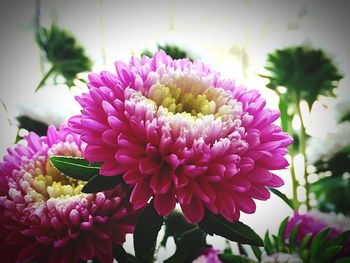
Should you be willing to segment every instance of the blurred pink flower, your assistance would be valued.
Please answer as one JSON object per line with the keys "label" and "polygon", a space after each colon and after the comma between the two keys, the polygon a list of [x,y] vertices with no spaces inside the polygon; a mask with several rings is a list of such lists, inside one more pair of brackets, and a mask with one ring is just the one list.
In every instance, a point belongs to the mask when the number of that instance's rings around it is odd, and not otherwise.
{"label": "blurred pink flower", "polygon": [[[323,213],[319,211],[314,209],[305,214],[294,213],[294,215],[288,222],[286,228],[286,238],[289,238],[291,232],[294,226],[298,223],[300,223],[296,238],[297,243],[300,244],[302,240],[307,234],[311,233],[313,237],[323,230],[327,228],[331,228],[331,231],[327,239],[331,239],[350,229],[350,218],[347,217],[341,214],[337,214],[333,212],[329,213]],[[349,238],[340,254],[350,256],[350,240]]]}
{"label": "blurred pink flower", "polygon": [[219,250],[215,249],[211,247],[204,249],[199,257],[192,262],[195,263],[222,263],[218,256],[219,254]]}
{"label": "blurred pink flower", "polygon": [[101,262],[113,262],[112,243],[120,244],[124,242],[126,234],[133,232],[136,218],[135,212],[129,202],[125,201],[123,197],[126,193],[119,188],[104,193],[90,194],[80,193],[84,183],[64,176],[55,169],[49,160],[50,155],[80,156],[84,147],[77,135],[71,134],[67,126],[62,126],[58,131],[52,126],[48,128],[47,136],[40,137],[33,133],[25,137],[26,145],[17,145],[13,148],[8,149],[8,153],[0,165],[0,262],[76,262],[96,258]]}
{"label": "blurred pink flower", "polygon": [[189,222],[196,223],[202,219],[206,208],[230,221],[239,220],[241,210],[246,213],[255,213],[256,206],[253,199],[266,200],[271,196],[266,187],[280,187],[284,182],[270,170],[284,169],[289,165],[284,156],[287,152],[286,148],[292,141],[291,137],[273,123],[279,116],[279,111],[264,109],[265,101],[256,90],[248,90],[242,86],[237,86],[233,80],[223,78],[200,61],[192,63],[188,59],[173,60],[162,51],[155,53],[153,58],[144,57],[140,60],[134,56],[128,65],[121,62],[116,62],[116,75],[106,71],[89,75],[89,92],[77,98],[83,109],[82,114],[70,118],[70,127],[88,144],[84,156],[88,161],[103,162],[101,173],[106,176],[121,175],[126,183],[133,186],[130,201],[136,209],[144,206],[154,196],[154,206],[159,214],[166,216],[175,208],[176,202],[179,203],[185,216]]}

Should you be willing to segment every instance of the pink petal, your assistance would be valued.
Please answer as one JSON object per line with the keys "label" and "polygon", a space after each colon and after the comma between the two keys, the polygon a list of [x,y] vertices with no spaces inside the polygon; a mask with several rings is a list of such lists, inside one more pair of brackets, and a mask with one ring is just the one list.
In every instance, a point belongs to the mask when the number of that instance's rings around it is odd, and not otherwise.
{"label": "pink petal", "polygon": [[185,217],[190,223],[196,223],[200,222],[204,215],[204,207],[202,203],[199,198],[194,195],[191,200],[189,204],[187,205],[180,204]]}
{"label": "pink petal", "polygon": [[164,194],[155,195],[154,200],[154,206],[158,213],[159,214],[163,216],[167,216],[175,207],[176,206],[176,202],[175,195],[173,191],[169,191],[168,193]]}
{"label": "pink petal", "polygon": [[141,183],[137,183],[134,188],[131,194],[130,201],[135,209],[139,209],[143,207],[148,202],[151,197],[153,193],[152,189],[148,186],[148,184],[146,181],[146,180]]}

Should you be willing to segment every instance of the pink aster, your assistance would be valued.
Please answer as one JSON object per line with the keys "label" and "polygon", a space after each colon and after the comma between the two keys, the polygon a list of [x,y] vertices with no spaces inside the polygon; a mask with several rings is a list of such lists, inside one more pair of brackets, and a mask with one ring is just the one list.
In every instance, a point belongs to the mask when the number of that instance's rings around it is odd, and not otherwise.
{"label": "pink aster", "polygon": [[[286,238],[288,238],[294,226],[298,223],[300,224],[296,237],[297,244],[300,244],[302,240],[306,235],[310,233],[312,234],[312,238],[316,236],[318,233],[327,228],[331,228],[331,231],[328,236],[328,239],[332,239],[344,232],[350,230],[350,218],[347,217],[341,214],[337,214],[333,212],[329,213],[324,213],[317,210],[312,210],[305,214],[300,214],[295,212],[292,218],[288,222],[286,228]],[[340,255],[349,256],[350,254],[350,239],[348,239],[345,244],[343,249]]]}
{"label": "pink aster", "polygon": [[280,187],[284,182],[272,171],[286,168],[288,164],[284,156],[287,152],[286,148],[292,141],[291,137],[273,123],[279,116],[279,112],[265,108],[265,101],[256,90],[248,90],[244,87],[236,85],[233,80],[225,79],[200,61],[192,63],[187,59],[173,60],[161,50],[151,58],[144,56],[141,60],[132,56],[130,63],[116,62],[116,74],[104,71],[98,74],[94,73],[89,75],[88,92],[76,98],[82,107],[82,114],[70,118],[70,127],[88,144],[84,156],[88,161],[103,162],[101,173],[106,176],[122,176],[125,182],[133,187],[130,200],[135,208],[143,207],[153,196],[155,209],[161,215],[168,216],[178,201],[185,216],[189,222],[195,223],[201,220],[206,209],[231,221],[239,220],[240,211],[253,214],[256,208],[254,199],[267,200],[271,195],[266,187]]}
{"label": "pink aster", "polygon": [[32,132],[24,138],[27,145],[19,145],[9,149],[0,166],[0,262],[74,262],[96,258],[101,262],[113,262],[112,243],[120,244],[124,242],[126,234],[133,232],[136,217],[135,212],[129,202],[124,200],[125,192],[118,188],[105,193],[89,194],[80,193],[84,183],[65,177],[52,166],[49,157],[55,155],[81,156],[84,146],[77,135],[71,133],[67,126],[62,126],[58,131],[53,127],[49,127],[47,136],[41,137]]}

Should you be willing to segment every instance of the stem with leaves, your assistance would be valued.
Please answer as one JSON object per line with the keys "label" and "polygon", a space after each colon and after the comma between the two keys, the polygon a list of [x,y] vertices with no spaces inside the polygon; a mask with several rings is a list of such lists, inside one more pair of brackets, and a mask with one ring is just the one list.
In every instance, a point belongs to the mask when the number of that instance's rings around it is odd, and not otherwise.
{"label": "stem with leaves", "polygon": [[54,65],[44,76],[36,88],[35,91],[36,92],[44,85],[46,81],[55,70],[55,69]]}

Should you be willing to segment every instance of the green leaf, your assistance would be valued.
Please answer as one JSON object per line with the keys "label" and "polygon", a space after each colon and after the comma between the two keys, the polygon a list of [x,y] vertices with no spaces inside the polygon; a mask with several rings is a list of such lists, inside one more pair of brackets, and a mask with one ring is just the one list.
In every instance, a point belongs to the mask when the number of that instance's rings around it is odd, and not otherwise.
{"label": "green leaf", "polygon": [[327,242],[327,246],[344,245],[344,244],[350,236],[350,230],[346,231],[335,237],[329,241]]}
{"label": "green leaf", "polygon": [[302,254],[303,252],[308,246],[313,235],[311,234],[313,233],[310,233],[306,234],[303,238],[301,243],[297,249],[299,254]]}
{"label": "green leaf", "polygon": [[185,232],[179,237],[176,243],[176,251],[171,257],[164,261],[164,263],[183,263],[190,262],[197,257],[202,249],[206,247],[206,235],[198,226]]}
{"label": "green leaf", "polygon": [[280,113],[281,125],[283,131],[285,132],[289,132],[289,125],[290,117],[288,115],[288,105],[286,101],[280,97],[278,106],[279,106]]}
{"label": "green leaf", "polygon": [[255,262],[245,257],[237,255],[227,254],[219,254],[219,259],[224,263],[246,263]]}
{"label": "green leaf", "polygon": [[337,259],[334,263],[349,263],[350,261],[350,257],[345,257]]}
{"label": "green leaf", "polygon": [[261,258],[262,252],[259,247],[255,246],[251,246],[253,252],[255,256],[258,260],[259,261],[261,261]]}
{"label": "green leaf", "polygon": [[265,249],[267,254],[270,255],[274,253],[274,248],[269,236],[269,232],[268,230],[265,234],[264,239],[264,243]]}
{"label": "green leaf", "polygon": [[83,194],[84,193],[95,193],[108,190],[113,189],[121,183],[123,182],[122,177],[121,175],[115,176],[108,176],[96,175],[90,179],[84,186],[82,189]]}
{"label": "green leaf", "polygon": [[61,172],[65,175],[69,177],[71,177],[77,180],[88,181],[94,176],[99,174],[99,167],[102,165],[99,163],[91,163],[82,158],[77,157],[61,156],[54,156],[50,158],[50,159],[53,165]]}
{"label": "green leaf", "polygon": [[294,206],[292,200],[291,200],[284,194],[278,190],[274,188],[268,188],[270,191],[282,199],[288,206],[294,210]]}
{"label": "green leaf", "polygon": [[177,238],[181,236],[184,232],[196,227],[198,226],[196,225],[190,224],[184,217],[182,213],[178,211],[175,210],[170,213],[168,217],[166,217],[164,222],[165,224],[165,229],[163,238],[160,244],[160,245],[165,247],[168,237],[174,237],[174,238],[176,242]]}
{"label": "green leaf", "polygon": [[36,133],[37,135],[41,136],[45,136],[47,132],[48,126],[47,124],[41,121],[37,120],[25,115],[21,115],[17,117],[16,118],[19,124],[18,126],[21,130],[21,128],[28,130],[26,131],[31,131]]}
{"label": "green leaf", "polygon": [[150,202],[148,206],[147,206],[139,217],[136,223],[136,227],[134,233],[134,242],[135,254],[138,260],[143,263],[152,262],[156,244],[158,233],[161,228],[163,224],[164,218],[158,214],[154,207],[153,202]]}
{"label": "green leaf", "polygon": [[327,238],[331,230],[330,228],[326,228],[318,233],[314,238],[311,245],[311,260],[313,261],[318,258],[317,257],[318,253],[322,252],[323,246],[326,242],[326,238]]}
{"label": "green leaf", "polygon": [[206,210],[205,216],[204,216],[203,220],[199,223],[199,227],[204,231],[210,235],[216,234],[228,239],[232,241],[238,242],[242,244],[246,244],[258,246],[263,246],[263,242],[261,238],[248,226],[239,221],[234,222],[232,223],[226,220],[220,216],[212,214],[210,211]]}
{"label": "green leaf", "polygon": [[298,231],[300,226],[300,222],[297,222],[299,223],[295,224],[290,234],[289,241],[289,246],[293,252],[296,247],[296,239]]}
{"label": "green leaf", "polygon": [[292,94],[298,94],[299,100],[304,100],[311,106],[319,95],[330,96],[334,96],[333,90],[337,83],[342,77],[337,68],[332,62],[330,58],[321,50],[314,49],[304,46],[297,46],[274,51],[276,52],[268,54],[267,62],[265,68],[269,72],[264,77],[269,80],[267,87],[275,91],[276,91],[279,86],[287,87],[287,92],[282,95],[290,99],[286,102],[293,103],[300,102],[294,100],[295,96]]}
{"label": "green leaf", "polygon": [[126,263],[138,263],[136,257],[126,252],[124,248],[120,245],[113,243],[113,255],[117,262]]}
{"label": "green leaf", "polygon": [[57,76],[59,75],[65,78],[65,82],[69,87],[73,86],[73,82],[77,74],[82,72],[91,71],[92,61],[86,56],[85,51],[81,46],[77,44],[75,38],[69,33],[53,24],[50,29],[42,28],[39,29],[36,35],[36,41],[42,52],[51,65],[50,70],[45,75],[35,90],[37,91],[44,85],[47,79],[53,75]]}
{"label": "green leaf", "polygon": [[320,252],[320,256],[317,257],[316,260],[322,259],[322,262],[328,262],[341,251],[342,247],[343,246],[332,246],[325,248],[326,249],[322,252],[323,251],[318,251]]}
{"label": "green leaf", "polygon": [[[157,44],[157,50],[161,50],[165,51],[165,53],[174,59],[182,59],[187,58],[192,61],[194,61],[194,59],[190,57],[186,51],[182,49],[175,45],[168,44],[160,45],[162,44]],[[148,49],[144,49],[141,54],[141,56],[146,55],[144,56],[153,57],[154,54]]]}
{"label": "green leaf", "polygon": [[284,246],[286,238],[285,239],[285,234],[286,226],[288,222],[289,217],[286,217],[281,223],[279,227],[278,234],[280,244],[278,244],[282,247]]}

